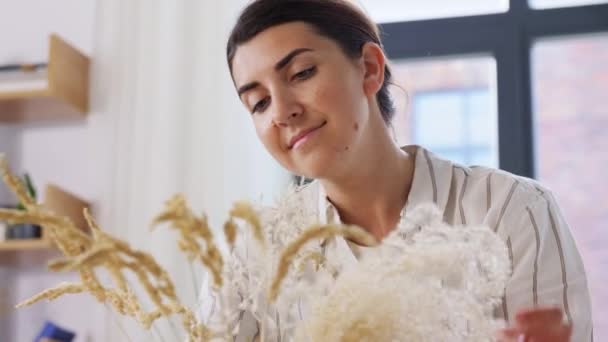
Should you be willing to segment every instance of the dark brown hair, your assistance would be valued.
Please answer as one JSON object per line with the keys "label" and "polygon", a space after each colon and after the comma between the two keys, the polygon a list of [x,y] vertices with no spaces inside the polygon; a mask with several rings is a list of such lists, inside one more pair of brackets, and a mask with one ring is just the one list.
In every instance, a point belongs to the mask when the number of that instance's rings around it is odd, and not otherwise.
{"label": "dark brown hair", "polygon": [[[300,21],[311,25],[319,34],[336,42],[347,56],[351,58],[359,58],[362,53],[362,48],[365,43],[372,42],[382,46],[378,28],[371,19],[353,5],[344,0],[254,0],[241,13],[230,35],[227,45],[227,59],[231,72],[233,58],[239,45],[247,42],[263,31],[271,27],[290,22]],[[395,111],[388,87],[391,83],[392,79],[390,68],[386,64],[384,82],[376,96],[381,114],[386,124],[390,124]]]}

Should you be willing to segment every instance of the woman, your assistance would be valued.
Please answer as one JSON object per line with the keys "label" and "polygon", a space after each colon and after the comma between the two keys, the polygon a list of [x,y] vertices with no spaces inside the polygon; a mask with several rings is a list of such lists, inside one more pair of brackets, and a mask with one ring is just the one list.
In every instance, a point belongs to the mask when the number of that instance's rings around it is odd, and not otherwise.
{"label": "woman", "polygon": [[[506,319],[509,326],[498,333],[502,341],[515,341],[524,336],[526,341],[591,341],[592,336],[590,305],[583,265],[567,226],[550,192],[534,181],[484,167],[464,167],[440,158],[418,146],[397,147],[391,137],[389,127],[394,110],[388,89],[391,75],[376,26],[356,8],[343,0],[257,0],[248,5],[241,14],[229,38],[227,56],[233,80],[239,97],[250,113],[258,135],[265,147],[282,166],[293,173],[317,180],[300,191],[303,206],[315,202],[317,219],[323,223],[340,222],[361,226],[378,239],[385,237],[397,224],[404,210],[424,202],[433,202],[443,211],[445,221],[451,224],[484,224],[494,229],[506,242],[513,265],[513,273],[508,283],[503,303],[495,315]],[[244,312],[237,317],[241,323],[239,334],[243,340],[254,338],[260,326]],[[216,310],[212,293],[203,299],[203,316],[207,322]],[[358,245],[351,243],[345,245],[354,256],[362,252]],[[280,331],[274,336],[278,340],[285,335]]]}

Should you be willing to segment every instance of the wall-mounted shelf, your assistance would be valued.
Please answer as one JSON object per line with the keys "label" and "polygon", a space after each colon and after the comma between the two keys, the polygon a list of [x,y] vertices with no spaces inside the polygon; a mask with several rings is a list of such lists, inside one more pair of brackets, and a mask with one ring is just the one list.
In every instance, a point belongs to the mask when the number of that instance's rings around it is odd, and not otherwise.
{"label": "wall-mounted shelf", "polygon": [[49,39],[49,48],[47,68],[43,70],[27,71],[0,72],[0,123],[13,123],[46,120],[57,120],[79,118],[84,117],[88,111],[89,105],[88,92],[90,59],[58,36],[53,34]]}
{"label": "wall-mounted shelf", "polygon": [[[83,208],[90,208],[90,204],[86,201],[68,192],[53,184],[47,184],[45,191],[45,197],[43,206],[55,213],[62,216],[68,217],[76,226],[84,231],[88,231],[86,221],[83,214]],[[15,252],[24,251],[47,250],[52,249],[53,245],[46,231],[43,226],[41,238],[35,239],[15,239],[0,241],[0,252],[9,251]]]}
{"label": "wall-mounted shelf", "polygon": [[41,238],[19,239],[11,239],[0,241],[0,253],[7,252],[18,252],[33,251],[50,250],[53,248],[53,244],[49,238],[48,234],[44,228],[41,229]]}
{"label": "wall-mounted shelf", "polygon": [[41,238],[42,239],[27,239],[9,240],[0,242],[0,252],[5,251],[19,251],[42,250],[49,249],[53,246],[49,240]]}

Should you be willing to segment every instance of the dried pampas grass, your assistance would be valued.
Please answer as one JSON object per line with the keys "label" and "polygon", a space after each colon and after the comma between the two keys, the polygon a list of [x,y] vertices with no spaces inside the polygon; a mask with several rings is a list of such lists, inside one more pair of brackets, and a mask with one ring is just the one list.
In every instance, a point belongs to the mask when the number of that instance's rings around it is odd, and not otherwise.
{"label": "dried pampas grass", "polygon": [[176,195],[166,203],[165,210],[154,219],[152,225],[157,225],[161,223],[167,222],[171,223],[171,228],[179,231],[180,237],[178,241],[178,245],[181,251],[185,253],[190,260],[199,259],[202,264],[210,271],[213,277],[214,285],[218,288],[222,286],[223,280],[221,275],[224,262],[223,258],[213,239],[213,235],[205,215],[197,217],[188,206],[183,195]]}
{"label": "dried pampas grass", "polygon": [[[43,300],[53,300],[65,294],[88,292],[101,302],[108,302],[118,313],[135,317],[147,330],[156,319],[172,315],[181,315],[183,326],[191,341],[208,341],[214,334],[202,324],[194,319],[194,314],[179,302],[175,291],[175,287],[167,273],[150,254],[132,249],[127,243],[111,236],[100,229],[87,210],[83,211],[92,233],[91,237],[80,230],[68,219],[52,213],[36,203],[27,193],[18,179],[10,171],[4,157],[0,154],[0,169],[4,181],[24,205],[25,211],[6,209],[0,210],[0,218],[10,223],[31,223],[40,225],[49,232],[51,239],[64,255],[64,259],[54,260],[49,263],[49,268],[54,271],[76,271],[80,273],[81,283],[63,283],[53,288],[44,291],[17,305],[17,308],[30,305]],[[141,303],[126,280],[125,271],[133,272],[154,305],[154,309],[148,312],[144,311]],[[101,269],[107,270],[113,279],[115,287],[108,287],[99,280],[96,272]]]}
{"label": "dried pampas grass", "polygon": [[[219,303],[231,303],[239,310],[250,310],[259,324],[259,337],[282,336],[279,312],[298,306],[303,297],[310,304],[312,315],[281,324],[289,329],[287,336],[297,342],[320,341],[489,341],[500,323],[492,319],[492,311],[503,293],[511,269],[505,243],[487,227],[451,227],[443,223],[441,213],[432,205],[411,209],[391,234],[380,243],[364,230],[354,226],[317,224],[316,210],[307,207],[311,199],[303,200],[292,192],[269,214],[261,212],[245,202],[235,202],[223,227],[226,240],[233,252],[243,228],[248,228],[259,249],[249,248],[250,256],[227,260],[216,245],[205,215],[195,216],[182,195],[176,195],[167,202],[163,211],[154,219],[153,224],[169,223],[171,228],[179,233],[178,246],[190,260],[197,260],[208,269]],[[133,249],[126,243],[101,230],[88,212],[84,213],[93,235],[85,234],[66,219],[44,209],[28,196],[21,183],[9,170],[5,160],[0,155],[0,169],[4,180],[25,206],[25,211],[0,209],[0,219],[15,223],[32,223],[42,225],[66,258],[48,263],[52,271],[78,271],[80,283],[63,283],[22,302],[19,307],[73,293],[91,293],[98,301],[110,304],[117,312],[134,318],[147,329],[158,319],[178,315],[190,341],[232,340],[240,328],[233,325],[243,313],[222,311],[227,321],[209,328],[197,319],[193,312],[179,301],[174,284],[167,273],[150,254]],[[313,240],[334,241],[346,239],[368,246],[357,262],[346,265],[342,260],[329,260],[324,252],[325,243],[311,244]],[[127,281],[126,272],[133,274],[154,306],[151,310],[145,310],[133,287]],[[96,276],[99,270],[108,271],[113,284],[105,284]],[[238,288],[239,292],[228,299],[227,288]],[[315,278],[301,276],[312,269]]]}
{"label": "dried pampas grass", "polygon": [[310,318],[298,324],[295,335],[295,341],[336,341],[491,341],[501,323],[492,319],[492,310],[499,301],[510,272],[510,263],[504,242],[487,227],[451,227],[441,223],[441,216],[436,208],[429,206],[415,209],[405,218],[397,229],[369,254],[364,254],[359,263],[343,272],[323,296],[313,299],[313,313]]}
{"label": "dried pampas grass", "polygon": [[[278,295],[281,284],[287,273],[289,266],[293,264],[294,259],[303,246],[308,242],[315,239],[322,239],[337,236],[341,236],[358,241],[367,245],[372,246],[377,244],[375,238],[359,227],[342,225],[316,225],[307,229],[298,238],[285,248],[281,255],[277,271],[270,288],[268,296],[270,301],[274,302]],[[312,254],[318,258],[319,254]]]}

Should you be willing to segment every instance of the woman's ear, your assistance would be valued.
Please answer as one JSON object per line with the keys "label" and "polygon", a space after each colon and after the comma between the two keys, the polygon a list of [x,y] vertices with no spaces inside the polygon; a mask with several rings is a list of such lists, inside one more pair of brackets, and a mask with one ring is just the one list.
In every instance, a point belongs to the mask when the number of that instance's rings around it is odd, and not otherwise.
{"label": "woman's ear", "polygon": [[364,68],[364,91],[367,96],[375,96],[377,92],[381,89],[384,82],[384,77],[386,58],[381,47],[375,43],[371,42],[364,43],[362,50],[362,60]]}

